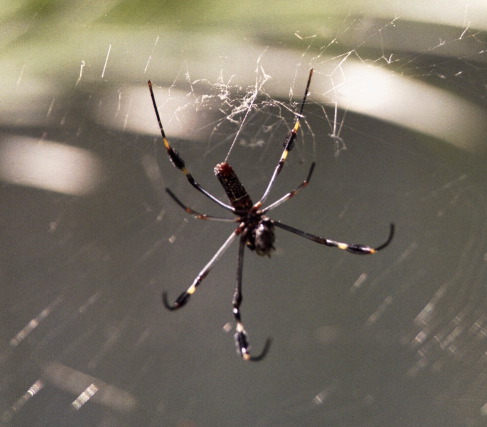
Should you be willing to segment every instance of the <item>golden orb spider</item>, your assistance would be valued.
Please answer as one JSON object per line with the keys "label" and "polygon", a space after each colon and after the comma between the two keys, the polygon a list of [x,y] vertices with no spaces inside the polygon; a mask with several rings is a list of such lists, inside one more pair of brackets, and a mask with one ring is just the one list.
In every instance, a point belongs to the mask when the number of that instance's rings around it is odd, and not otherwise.
{"label": "golden orb spider", "polygon": [[300,185],[274,202],[265,207],[263,205],[275,181],[285,164],[289,152],[293,149],[297,133],[300,127],[300,121],[308,93],[313,73],[311,68],[305,91],[294,126],[285,139],[282,154],[264,193],[257,203],[253,203],[247,192],[230,165],[226,162],[218,163],[214,169],[215,174],[223,187],[230,202],[230,206],[221,201],[210,193],[197,183],[186,167],[182,158],[171,146],[166,136],[160,117],[152,87],[152,82],[148,81],[151,98],[165,148],[170,160],[176,168],[182,172],[193,187],[220,206],[234,214],[236,218],[227,218],[211,216],[200,213],[187,206],[167,187],[166,190],[170,197],[183,209],[197,219],[239,223],[236,228],[197,276],[189,288],[178,296],[172,306],[168,301],[167,294],[163,292],[162,297],[165,307],[172,311],[180,308],[185,305],[217,261],[237,237],[239,238],[236,285],[233,300],[233,312],[236,323],[236,332],[234,336],[238,352],[244,360],[257,361],[264,358],[271,344],[271,340],[267,339],[263,351],[257,356],[252,356],[249,351],[248,336],[241,319],[243,257],[245,246],[259,255],[269,255],[275,249],[273,245],[275,240],[274,227],[280,228],[325,246],[334,247],[355,254],[373,254],[389,245],[393,237],[394,231],[394,224],[390,224],[389,236],[385,242],[379,246],[374,248],[359,244],[348,244],[313,235],[282,223],[266,216],[268,212],[295,196],[299,190],[307,186],[311,178],[316,163],[312,163],[306,178]]}

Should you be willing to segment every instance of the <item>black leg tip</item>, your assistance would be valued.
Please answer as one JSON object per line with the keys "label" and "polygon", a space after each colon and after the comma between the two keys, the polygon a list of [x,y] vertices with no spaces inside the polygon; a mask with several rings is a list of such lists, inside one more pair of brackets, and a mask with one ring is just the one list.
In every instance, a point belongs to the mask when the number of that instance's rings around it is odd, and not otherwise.
{"label": "black leg tip", "polygon": [[172,311],[175,308],[170,304],[169,304],[168,300],[168,296],[167,292],[163,292],[162,295],[162,301],[165,308]]}
{"label": "black leg tip", "polygon": [[187,292],[183,292],[176,300],[173,304],[170,304],[168,300],[167,293],[163,291],[162,296],[162,301],[165,308],[171,311],[177,310],[186,304],[190,297],[190,294]]}
{"label": "black leg tip", "polygon": [[390,244],[394,236],[395,231],[395,227],[394,223],[391,223],[390,226],[390,232],[387,241],[376,249],[376,250],[380,250],[384,248]]}
{"label": "black leg tip", "polygon": [[268,338],[265,343],[264,347],[262,351],[259,355],[255,356],[250,356],[249,360],[252,361],[259,361],[263,360],[266,356],[269,350],[272,343],[272,339],[270,338]]}

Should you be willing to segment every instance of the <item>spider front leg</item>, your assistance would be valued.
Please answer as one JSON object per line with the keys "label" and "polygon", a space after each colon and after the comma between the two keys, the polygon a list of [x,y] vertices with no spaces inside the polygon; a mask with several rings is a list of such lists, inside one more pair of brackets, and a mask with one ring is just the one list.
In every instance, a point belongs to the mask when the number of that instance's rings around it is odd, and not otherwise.
{"label": "spider front leg", "polygon": [[249,347],[248,336],[241,320],[240,307],[243,299],[242,294],[242,282],[243,258],[246,240],[245,232],[240,239],[238,258],[237,279],[236,287],[233,299],[233,312],[236,323],[236,332],[234,336],[238,352],[243,359],[247,361],[260,361],[266,356],[271,344],[271,339],[267,339],[262,352],[257,356],[251,356],[249,352]]}
{"label": "spider front leg", "polygon": [[294,147],[295,141],[299,130],[301,126],[300,122],[308,94],[310,85],[314,70],[311,67],[309,74],[303,98],[301,104],[300,109],[295,122],[294,126],[288,134],[283,144],[284,149],[279,160],[277,165],[274,170],[273,174],[263,195],[260,200],[261,204],[265,201],[271,190],[277,177],[280,173],[286,162],[288,154]]}
{"label": "spider front leg", "polygon": [[185,175],[189,183],[197,190],[217,204],[233,213],[236,210],[232,207],[222,202],[202,187],[193,177],[186,167],[183,158],[179,154],[170,144],[166,136],[162,123],[153,91],[152,83],[149,79],[148,85],[156,117],[163,141],[163,143],[171,163]]}

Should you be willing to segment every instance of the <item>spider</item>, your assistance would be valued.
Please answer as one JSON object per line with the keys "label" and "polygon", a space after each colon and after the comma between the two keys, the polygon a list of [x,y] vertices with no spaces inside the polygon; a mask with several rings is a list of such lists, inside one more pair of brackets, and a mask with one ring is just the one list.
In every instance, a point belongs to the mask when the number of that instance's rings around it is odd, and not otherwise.
{"label": "spider", "polygon": [[233,300],[233,313],[236,323],[236,331],[234,337],[238,353],[245,361],[259,361],[265,357],[272,341],[268,338],[261,353],[257,356],[251,355],[248,337],[241,318],[243,257],[245,246],[261,256],[270,256],[274,248],[275,237],[274,232],[275,226],[317,243],[347,251],[354,254],[373,254],[389,245],[394,235],[394,224],[390,223],[390,231],[387,240],[379,246],[374,248],[365,245],[344,243],[317,236],[300,230],[268,217],[267,213],[293,197],[309,184],[315,165],[314,161],[311,165],[306,179],[297,187],[264,208],[264,203],[285,164],[289,152],[293,149],[314,70],[310,69],[305,91],[294,126],[288,134],[283,144],[283,151],[277,165],[262,197],[254,204],[231,166],[226,162],[218,163],[213,170],[225,191],[230,203],[226,204],[214,196],[197,183],[187,168],[182,158],[172,147],[167,138],[161,121],[152,87],[152,82],[148,81],[151,98],[165,148],[172,164],[184,174],[191,185],[198,191],[223,208],[233,213],[235,218],[217,217],[199,213],[186,205],[167,187],[166,192],[183,210],[197,219],[217,221],[233,222],[239,224],[196,277],[190,287],[179,295],[173,304],[169,304],[166,291],[162,293],[162,300],[165,307],[171,311],[179,309],[185,305],[218,260],[230,246],[235,239],[239,237],[236,284]]}

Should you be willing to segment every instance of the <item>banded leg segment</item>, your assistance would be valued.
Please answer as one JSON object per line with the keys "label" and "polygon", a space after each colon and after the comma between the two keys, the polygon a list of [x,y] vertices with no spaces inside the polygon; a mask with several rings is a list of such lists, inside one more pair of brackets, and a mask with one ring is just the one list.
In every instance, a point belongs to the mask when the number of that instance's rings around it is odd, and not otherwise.
{"label": "banded leg segment", "polygon": [[168,309],[172,311],[180,308],[186,304],[191,296],[195,293],[196,289],[201,283],[209,273],[212,268],[216,262],[223,254],[228,248],[231,244],[237,235],[238,227],[227,239],[207,264],[200,272],[195,279],[189,288],[185,292],[181,293],[172,305],[168,302],[167,292],[163,292],[162,299],[164,306]]}
{"label": "banded leg segment", "polygon": [[288,135],[283,145],[284,146],[284,150],[278,163],[275,169],[267,187],[260,201],[262,203],[264,202],[268,195],[273,185],[275,180],[283,168],[289,153],[294,147],[296,137],[299,130],[301,126],[300,121],[304,107],[308,94],[311,81],[314,70],[311,67],[304,95],[301,104],[300,108],[295,124],[293,128]]}
{"label": "banded leg segment", "polygon": [[300,230],[272,219],[273,224],[278,227],[293,233],[317,243],[347,251],[354,254],[364,255],[373,254],[389,245],[394,235],[394,224],[390,223],[390,232],[387,240],[379,246],[375,248],[359,244],[351,244],[339,242],[314,235]]}
{"label": "banded leg segment", "polygon": [[275,208],[293,197],[298,193],[298,191],[305,187],[309,184],[315,165],[314,161],[311,165],[307,178],[296,188],[282,197],[265,208],[262,211],[263,214]]}
{"label": "banded leg segment", "polygon": [[184,174],[191,185],[200,192],[217,204],[226,209],[232,212],[236,212],[233,207],[222,202],[206,190],[198,183],[195,180],[186,168],[184,161],[177,151],[172,148],[167,138],[161,121],[152,87],[152,83],[149,79],[148,84],[152,101],[158,124],[166,151],[172,164]]}
{"label": "banded leg segment", "polygon": [[241,319],[240,307],[243,299],[242,292],[242,283],[243,259],[246,241],[245,232],[240,238],[238,258],[237,281],[233,301],[233,312],[236,323],[236,332],[234,336],[237,349],[237,351],[244,360],[249,361],[260,361],[265,357],[270,347],[271,339],[267,339],[262,352],[257,356],[251,356],[249,350],[250,346],[248,340],[248,336]]}

